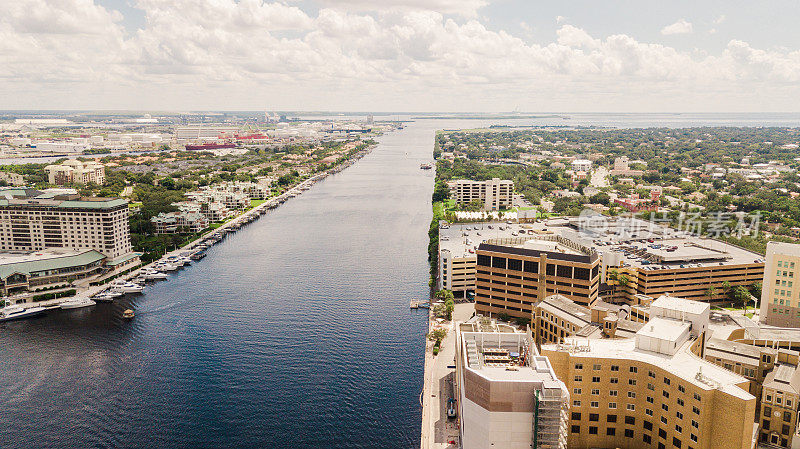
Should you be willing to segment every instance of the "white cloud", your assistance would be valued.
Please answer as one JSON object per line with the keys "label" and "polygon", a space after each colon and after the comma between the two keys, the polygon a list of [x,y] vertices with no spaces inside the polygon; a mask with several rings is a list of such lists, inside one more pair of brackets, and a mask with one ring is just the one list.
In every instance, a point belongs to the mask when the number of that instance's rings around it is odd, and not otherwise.
{"label": "white cloud", "polygon": [[714,24],[719,24],[723,23],[726,19],[726,15],[723,14],[719,16],[714,20]]}
{"label": "white cloud", "polygon": [[[800,72],[800,50],[761,49],[742,41],[731,41],[724,50],[713,54],[681,50],[665,45],[640,41],[628,35],[593,36],[578,26],[561,24],[551,42],[530,43],[505,31],[490,29],[476,18],[452,17],[430,8],[395,9],[374,14],[346,8],[325,8],[312,15],[293,5],[255,0],[139,0],[136,5],[146,13],[143,29],[128,35],[121,26],[119,13],[102,8],[87,0],[24,0],[0,3],[0,93],[7,108],[219,108],[344,109],[496,109],[496,104],[534,102],[542,109],[618,108],[635,109],[647,104],[660,107],[698,103],[698,108],[710,110],[709,104],[744,95],[796,105]],[[54,21],[53,27],[42,31],[43,21]],[[37,13],[26,18],[26,11],[37,8]]]}
{"label": "white cloud", "polygon": [[452,14],[461,15],[469,17],[476,17],[477,10],[488,4],[489,0],[382,0],[378,1],[372,0],[320,0],[323,4],[329,7],[341,8],[349,10],[362,11],[382,11],[394,9],[405,10],[426,10],[438,12],[444,14]]}
{"label": "white cloud", "polygon": [[559,15],[560,16],[556,16],[556,23],[559,24],[566,22],[567,18],[563,16]]}
{"label": "white cloud", "polygon": [[681,19],[676,22],[661,29],[661,35],[687,34],[691,34],[693,32],[693,28],[692,24],[684,19]]}

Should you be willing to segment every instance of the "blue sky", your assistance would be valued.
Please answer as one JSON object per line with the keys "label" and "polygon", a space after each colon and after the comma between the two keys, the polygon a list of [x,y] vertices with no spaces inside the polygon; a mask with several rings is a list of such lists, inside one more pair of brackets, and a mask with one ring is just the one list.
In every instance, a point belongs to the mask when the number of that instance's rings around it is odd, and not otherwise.
{"label": "blue sky", "polygon": [[0,88],[9,108],[214,109],[485,111],[521,110],[534,111],[703,111],[800,111],[800,28],[796,25],[800,10],[797,1],[746,2],[742,1],[577,1],[463,0],[303,0],[276,2],[261,0],[22,0],[0,3]]}

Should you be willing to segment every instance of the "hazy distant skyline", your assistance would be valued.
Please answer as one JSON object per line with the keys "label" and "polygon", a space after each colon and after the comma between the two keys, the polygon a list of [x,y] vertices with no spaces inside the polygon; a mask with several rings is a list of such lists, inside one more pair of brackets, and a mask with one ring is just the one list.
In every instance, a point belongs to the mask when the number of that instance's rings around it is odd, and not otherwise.
{"label": "hazy distant skyline", "polygon": [[699,112],[800,112],[800,33],[795,22],[800,16],[800,4],[792,0],[768,2],[718,1],[707,2],[474,0],[305,0],[301,1],[223,0],[17,0],[0,2],[0,109],[283,110],[432,111]]}

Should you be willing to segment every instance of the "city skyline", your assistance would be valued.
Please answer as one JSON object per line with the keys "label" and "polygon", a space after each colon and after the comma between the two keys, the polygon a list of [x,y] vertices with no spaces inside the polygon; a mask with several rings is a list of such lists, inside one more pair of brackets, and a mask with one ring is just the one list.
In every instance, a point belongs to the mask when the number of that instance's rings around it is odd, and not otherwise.
{"label": "city skyline", "polygon": [[646,112],[797,112],[799,60],[798,33],[790,25],[794,3],[781,1],[768,9],[746,4],[706,4],[689,9],[687,2],[668,5],[645,2],[635,5],[607,1],[600,9],[588,2],[531,4],[516,0],[429,1],[393,0],[375,5],[361,0],[335,0],[274,2],[258,0],[216,0],[170,2],[154,0],[27,0],[0,5],[0,31],[3,35],[3,92],[6,109],[285,110],[319,110]]}

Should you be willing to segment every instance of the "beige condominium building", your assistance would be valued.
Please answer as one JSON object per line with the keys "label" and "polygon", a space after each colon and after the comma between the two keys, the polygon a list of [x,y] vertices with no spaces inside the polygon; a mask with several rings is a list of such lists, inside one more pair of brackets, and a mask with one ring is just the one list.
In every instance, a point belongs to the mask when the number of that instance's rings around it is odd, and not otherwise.
{"label": "beige condominium building", "polygon": [[535,304],[554,294],[560,294],[583,306],[591,306],[598,298],[600,259],[596,251],[582,242],[573,232],[566,230],[559,233],[544,233],[532,236],[488,240],[480,245],[477,250],[476,299],[476,313],[493,316],[501,314],[524,319],[531,319]]}
{"label": "beige condominium building", "polygon": [[129,214],[128,203],[125,199],[112,198],[82,197],[78,195],[46,193],[31,189],[2,189],[0,193],[0,251],[36,251],[51,248],[59,248],[75,250],[95,250],[108,258],[111,263],[132,255],[128,218]]}
{"label": "beige condominium building", "polygon": [[82,185],[92,183],[101,185],[105,183],[105,168],[103,164],[92,161],[90,162],[83,162],[75,159],[68,160],[59,165],[49,165],[44,168],[48,175],[48,181],[50,184],[61,185],[75,184]]}
{"label": "beige condominium building", "polygon": [[494,178],[493,179],[484,181],[462,180],[455,180],[450,183],[451,195],[458,205],[466,205],[476,201],[483,203],[483,210],[495,211],[503,209],[509,209],[512,205],[514,186],[513,181]]}
{"label": "beige condominium building", "polygon": [[767,245],[764,273],[763,277],[760,310],[760,319],[765,324],[783,327],[800,327],[800,286],[796,285],[800,279],[800,245],[796,244],[770,241]]}
{"label": "beige condominium building", "polygon": [[547,358],[539,355],[530,332],[521,333],[508,326],[499,325],[485,318],[477,317],[466,323],[457,323],[456,348],[456,384],[460,439],[462,449],[528,449],[532,448],[566,449],[567,445],[569,393],[564,383],[558,379]]}
{"label": "beige condominium building", "polygon": [[758,432],[754,422],[757,400],[749,391],[749,379],[702,359],[709,321],[709,305],[697,302],[683,303],[676,297],[652,305],[650,321],[637,331],[634,338],[618,339],[592,339],[573,337],[560,344],[543,345],[541,353],[549,359],[558,377],[566,383],[571,397],[568,447],[577,449],[602,448],[717,449],[751,449]]}

